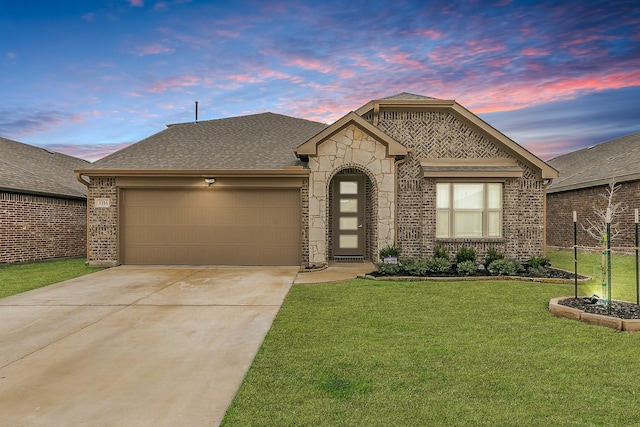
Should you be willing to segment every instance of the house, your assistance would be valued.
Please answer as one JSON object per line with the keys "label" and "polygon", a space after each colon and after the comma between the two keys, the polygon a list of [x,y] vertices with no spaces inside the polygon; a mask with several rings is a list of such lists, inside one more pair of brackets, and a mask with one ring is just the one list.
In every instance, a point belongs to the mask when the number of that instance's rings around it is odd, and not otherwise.
{"label": "house", "polygon": [[622,202],[628,209],[619,216],[621,227],[627,229],[610,242],[615,248],[635,246],[634,208],[640,208],[640,132],[638,132],[566,154],[549,160],[549,164],[561,172],[562,176],[554,181],[548,188],[547,201],[547,245],[562,248],[574,247],[572,211],[576,211],[578,226],[578,246],[598,247],[602,245],[583,230],[583,225],[588,227],[588,220],[597,221],[594,209],[606,209],[607,201],[600,195],[607,194],[607,188],[613,179],[621,187],[616,193],[616,201]]}
{"label": "house", "polygon": [[83,160],[0,137],[0,264],[5,264],[50,259],[73,257],[84,257],[86,253],[86,187],[78,183],[74,175],[74,169],[87,167],[89,163]]}
{"label": "house", "polygon": [[332,260],[377,260],[378,249],[397,244],[405,257],[423,258],[431,255],[436,242],[454,251],[461,246],[474,246],[482,256],[491,246],[511,257],[524,259],[544,252],[544,186],[558,175],[557,171],[455,102],[405,93],[370,102],[329,125],[271,113],[171,125],[158,133],[76,172],[80,180],[88,186],[89,261],[95,265],[148,264],[290,265],[321,266]]}

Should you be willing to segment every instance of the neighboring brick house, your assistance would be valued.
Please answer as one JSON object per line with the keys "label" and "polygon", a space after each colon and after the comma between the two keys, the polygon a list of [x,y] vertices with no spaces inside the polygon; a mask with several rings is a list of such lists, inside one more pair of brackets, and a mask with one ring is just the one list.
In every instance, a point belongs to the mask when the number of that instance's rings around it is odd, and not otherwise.
{"label": "neighboring brick house", "polygon": [[74,169],[87,167],[89,163],[83,160],[0,137],[0,264],[6,264],[51,259],[86,256],[86,189],[75,178]]}
{"label": "neighboring brick house", "polygon": [[606,209],[607,201],[600,195],[607,194],[607,188],[612,179],[621,186],[616,195],[616,200],[624,203],[628,209],[619,217],[622,227],[627,229],[611,241],[614,248],[635,247],[634,208],[640,208],[640,132],[638,132],[566,154],[549,160],[549,164],[561,172],[562,176],[558,178],[547,188],[547,245],[566,249],[574,246],[572,211],[577,211],[578,227],[578,246],[599,247],[602,243],[597,241],[583,230],[583,226],[588,226],[587,220],[596,221],[596,216],[593,208]]}
{"label": "neighboring brick house", "polygon": [[146,264],[300,265],[317,267],[333,260],[376,260],[380,247],[397,244],[406,256],[421,258],[431,255],[435,244],[441,243],[453,251],[463,245],[475,247],[481,257],[490,246],[521,261],[544,252],[544,205],[545,185],[558,175],[557,171],[455,102],[404,93],[370,102],[328,126],[319,123],[271,113],[171,125],[167,129],[77,171],[89,187],[89,260],[93,265]]}

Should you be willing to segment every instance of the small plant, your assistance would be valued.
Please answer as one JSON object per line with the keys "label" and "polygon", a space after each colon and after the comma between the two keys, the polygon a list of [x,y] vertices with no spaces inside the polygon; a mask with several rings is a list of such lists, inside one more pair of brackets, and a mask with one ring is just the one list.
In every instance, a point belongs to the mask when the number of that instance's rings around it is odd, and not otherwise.
{"label": "small plant", "polygon": [[449,254],[445,247],[441,244],[437,244],[434,248],[433,258],[439,258],[449,260],[450,258]]}
{"label": "small plant", "polygon": [[431,273],[439,274],[448,272],[451,268],[452,264],[450,260],[448,259],[437,257],[439,258],[432,258],[425,261],[425,266],[426,272]]}
{"label": "small plant", "polygon": [[486,268],[487,267],[494,261],[504,259],[504,254],[498,252],[495,248],[491,247],[487,250],[487,252],[484,260],[484,264]]}
{"label": "small plant", "polygon": [[423,267],[419,261],[415,259],[411,258],[406,258],[401,260],[401,267],[404,272],[409,275],[414,276],[419,276],[423,275]]}
{"label": "small plant", "polygon": [[400,270],[400,266],[397,264],[391,264],[382,262],[376,264],[376,270],[379,274],[384,275],[392,276],[398,274]]}
{"label": "small plant", "polygon": [[534,267],[528,266],[527,271],[528,275],[532,277],[550,277],[550,273],[549,268],[545,266],[538,267]]}
{"label": "small plant", "polygon": [[384,261],[384,258],[389,257],[394,257],[398,258],[399,257],[401,252],[399,248],[397,246],[393,245],[388,245],[379,250],[379,256],[381,261]]}
{"label": "small plant", "polygon": [[551,264],[550,263],[549,259],[546,258],[541,256],[540,257],[536,256],[532,256],[528,261],[528,262],[529,267],[536,268],[543,267],[547,267]]}
{"label": "small plant", "polygon": [[459,264],[466,261],[470,261],[475,264],[477,258],[477,254],[475,248],[463,246],[457,251],[456,256],[456,263]]}
{"label": "small plant", "polygon": [[469,276],[475,273],[476,273],[477,269],[475,262],[468,260],[467,261],[463,261],[457,264],[456,269],[458,275],[463,276]]}
{"label": "small plant", "polygon": [[487,268],[491,275],[497,275],[512,276],[517,274],[522,271],[522,265],[518,261],[510,259],[500,259],[492,262]]}

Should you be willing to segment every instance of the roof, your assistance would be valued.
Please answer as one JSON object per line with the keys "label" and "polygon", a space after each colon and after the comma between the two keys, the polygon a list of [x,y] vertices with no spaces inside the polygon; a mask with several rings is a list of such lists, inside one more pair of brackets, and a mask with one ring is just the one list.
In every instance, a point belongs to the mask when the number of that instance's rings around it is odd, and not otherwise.
{"label": "roof", "polygon": [[608,184],[613,177],[618,182],[622,182],[640,179],[640,132],[638,132],[559,156],[548,161],[548,163],[561,172],[562,176],[554,181],[548,188],[548,192],[559,192]]}
{"label": "roof", "polygon": [[73,198],[86,198],[86,188],[75,179],[74,169],[87,167],[90,163],[81,159],[0,137],[0,190],[22,193],[68,197]]}
{"label": "roof", "polygon": [[258,114],[212,120],[169,125],[166,129],[139,142],[116,152],[96,162],[86,169],[115,170],[270,170],[303,165],[294,154],[293,149],[326,127],[325,124],[268,112]]}

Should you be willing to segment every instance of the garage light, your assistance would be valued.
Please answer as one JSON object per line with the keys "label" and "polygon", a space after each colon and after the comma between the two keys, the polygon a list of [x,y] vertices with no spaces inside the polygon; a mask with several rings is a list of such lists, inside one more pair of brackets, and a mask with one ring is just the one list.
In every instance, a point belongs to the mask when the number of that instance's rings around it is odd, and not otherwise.
{"label": "garage light", "polygon": [[209,188],[214,182],[215,184],[215,179],[213,178],[205,178],[205,181],[207,184]]}

